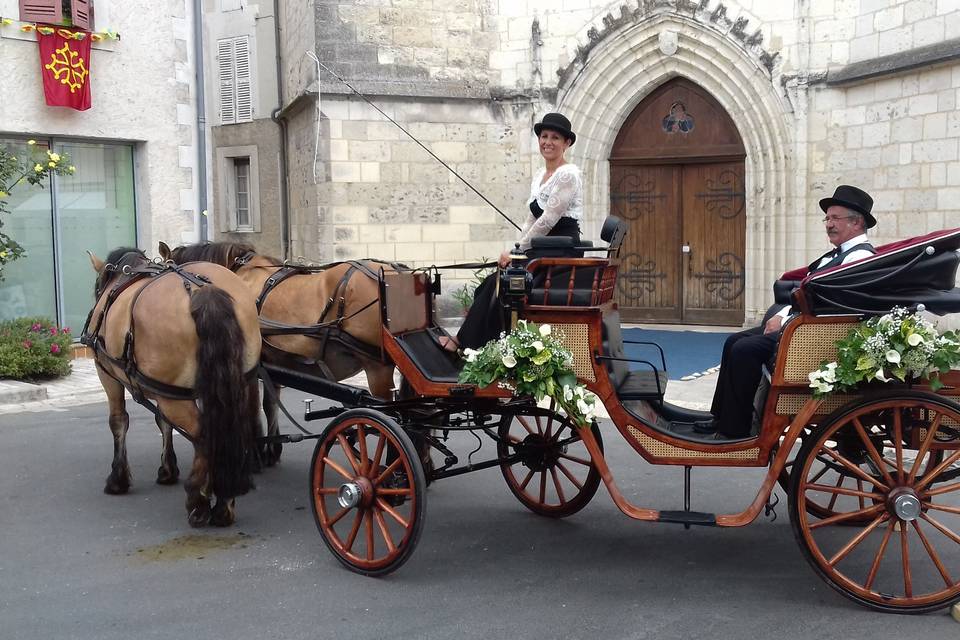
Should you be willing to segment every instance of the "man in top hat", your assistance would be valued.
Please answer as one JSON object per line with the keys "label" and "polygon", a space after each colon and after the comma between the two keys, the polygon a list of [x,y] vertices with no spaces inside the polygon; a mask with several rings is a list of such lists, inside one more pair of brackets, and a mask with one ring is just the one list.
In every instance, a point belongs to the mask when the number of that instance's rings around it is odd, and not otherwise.
{"label": "man in top hat", "polygon": [[[700,433],[713,433],[717,441],[749,437],[752,424],[753,401],[762,376],[762,367],[776,352],[781,327],[793,309],[788,305],[774,305],[766,314],[764,324],[732,335],[726,340],[723,348],[717,385],[711,409],[713,420],[695,425]],[[866,231],[877,224],[871,212],[873,200],[867,193],[853,186],[840,185],[832,197],[822,199],[819,204],[826,215],[823,219],[829,242],[835,247],[807,266],[810,273],[862,259],[874,254],[875,250],[868,240]]]}

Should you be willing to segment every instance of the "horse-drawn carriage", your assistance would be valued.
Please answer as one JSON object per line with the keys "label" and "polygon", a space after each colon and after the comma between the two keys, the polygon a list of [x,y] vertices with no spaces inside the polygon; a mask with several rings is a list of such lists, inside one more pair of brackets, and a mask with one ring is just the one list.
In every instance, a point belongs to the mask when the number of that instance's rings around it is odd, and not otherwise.
{"label": "horse-drawn carriage", "polygon": [[[602,402],[613,426],[646,462],[685,468],[685,505],[671,512],[634,505],[620,492],[604,455],[601,425],[578,426],[556,407],[515,395],[501,385],[479,386],[459,382],[462,361],[442,345],[433,302],[440,286],[436,271],[380,267],[377,271],[380,361],[395,363],[406,384],[389,397],[335,381],[288,360],[263,359],[264,387],[289,386],[332,400],[336,406],[305,412],[305,420],[329,419],[321,434],[268,434],[269,444],[317,438],[310,470],[311,502],[319,533],[334,556],[351,571],[378,576],[394,571],[410,557],[422,531],[428,482],[497,466],[511,491],[531,511],[549,517],[568,517],[586,506],[603,482],[617,507],[630,518],[647,521],[722,527],[744,527],[768,509],[777,483],[788,492],[792,529],[811,566],[833,588],[863,605],[883,611],[920,612],[941,608],[960,599],[960,464],[960,371],[945,374],[938,394],[923,385],[893,386],[814,398],[807,375],[836,354],[835,341],[866,316],[887,312],[893,305],[918,306],[938,314],[960,312],[960,297],[954,287],[960,230],[947,231],[881,248],[875,257],[803,278],[792,298],[802,312],[785,325],[776,358],[757,397],[758,417],[750,437],[729,441],[707,439],[692,427],[709,416],[664,401],[667,379],[665,362],[627,359],[614,297],[623,224],[613,218],[604,226],[602,250],[566,247],[589,257],[563,257],[564,247],[546,247],[555,255],[518,259],[500,273],[499,300],[507,321],[549,324],[573,356],[574,374]],[[700,466],[768,468],[754,500],[739,512],[715,514],[689,510],[690,469]],[[460,430],[492,439],[497,455],[489,460],[462,462],[446,436]]]}

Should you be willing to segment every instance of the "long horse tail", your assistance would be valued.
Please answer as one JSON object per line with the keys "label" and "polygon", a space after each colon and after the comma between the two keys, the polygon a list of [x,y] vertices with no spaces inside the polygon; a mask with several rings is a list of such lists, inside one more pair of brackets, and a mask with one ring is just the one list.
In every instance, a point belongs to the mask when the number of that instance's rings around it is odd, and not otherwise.
{"label": "long horse tail", "polygon": [[234,310],[234,301],[227,292],[211,284],[195,290],[191,297],[190,309],[199,338],[198,353],[197,388],[200,413],[200,437],[208,457],[210,488],[217,497],[224,500],[247,493],[254,486],[251,474],[249,451],[252,443],[254,416],[250,415],[253,405],[250,401],[251,385],[246,379],[243,365],[244,337]]}

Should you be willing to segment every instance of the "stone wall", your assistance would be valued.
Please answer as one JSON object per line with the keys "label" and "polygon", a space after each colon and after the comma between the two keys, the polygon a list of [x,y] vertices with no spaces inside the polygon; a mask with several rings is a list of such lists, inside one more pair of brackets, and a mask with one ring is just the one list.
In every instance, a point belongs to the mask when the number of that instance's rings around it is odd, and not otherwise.
{"label": "stone wall", "polygon": [[[879,243],[960,224],[960,120],[957,116],[960,64],[950,62],[842,83],[829,78],[846,67],[960,37],[960,0],[812,0],[803,3],[705,0],[480,0],[384,0],[377,2],[316,2],[316,52],[322,60],[336,60],[336,69],[519,222],[532,168],[540,164],[530,127],[544,112],[559,109],[571,117],[580,136],[567,158],[583,167],[587,181],[587,237],[594,236],[609,207],[609,154],[622,122],[646,95],[672,77],[685,76],[709,90],[736,121],[746,148],[747,228],[746,314],[748,322],[761,314],[770,301],[770,283],[780,273],[821,253],[826,243],[817,201],[842,183],[857,184],[874,194],[880,224],[874,236]],[[417,146],[329,75],[318,76],[322,139],[318,151],[326,181],[318,185],[317,248],[324,257],[378,256],[422,264],[491,257],[510,244],[515,231]],[[460,51],[469,36],[469,56]]]}

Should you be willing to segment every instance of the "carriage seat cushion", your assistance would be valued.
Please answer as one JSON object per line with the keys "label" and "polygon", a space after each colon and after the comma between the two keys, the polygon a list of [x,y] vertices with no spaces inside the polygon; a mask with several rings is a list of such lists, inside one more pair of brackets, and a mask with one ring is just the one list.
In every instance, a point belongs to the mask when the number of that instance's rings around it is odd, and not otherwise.
{"label": "carriage seat cushion", "polygon": [[428,328],[408,332],[394,336],[398,344],[424,377],[434,382],[451,383],[456,383],[463,364],[462,360],[454,353],[443,348],[437,337],[437,332],[443,331],[436,328]]}

